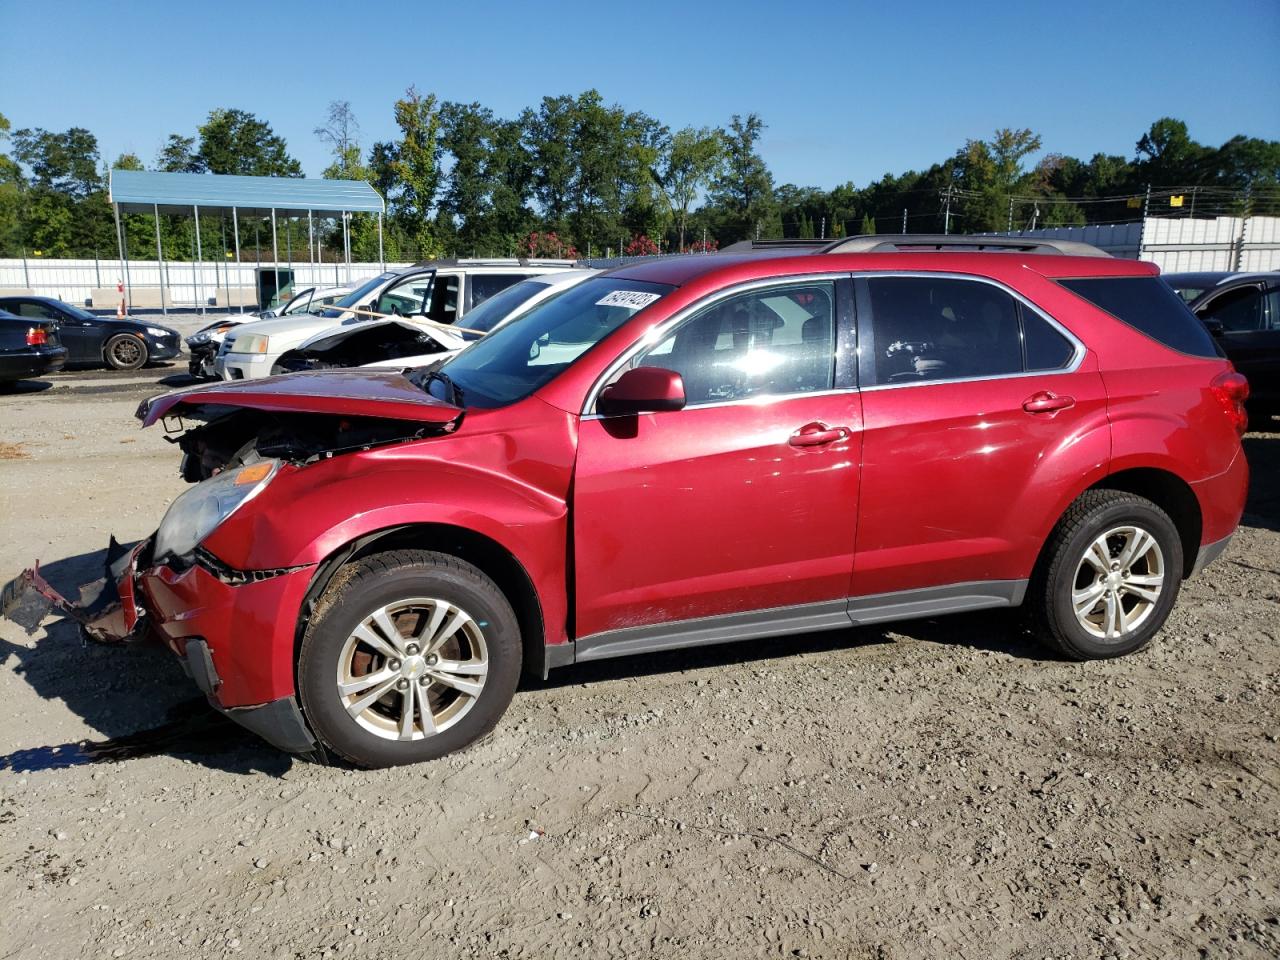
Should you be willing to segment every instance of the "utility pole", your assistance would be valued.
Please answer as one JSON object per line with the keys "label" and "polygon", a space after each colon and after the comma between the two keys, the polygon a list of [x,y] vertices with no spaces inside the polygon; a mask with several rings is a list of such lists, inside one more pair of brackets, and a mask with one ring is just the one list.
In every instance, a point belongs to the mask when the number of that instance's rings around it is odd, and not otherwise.
{"label": "utility pole", "polygon": [[946,189],[945,196],[944,231],[944,235],[949,235],[949,230],[951,214],[951,204],[953,189],[953,185],[949,184]]}
{"label": "utility pole", "polygon": [[1141,260],[1144,250],[1146,228],[1151,192],[1151,185],[1147,183],[1142,210],[1142,221],[1140,227],[1139,241],[1137,258]]}
{"label": "utility pole", "polygon": [[1033,217],[1031,222],[1030,231],[1035,231],[1040,213],[1037,202],[1033,208]]}

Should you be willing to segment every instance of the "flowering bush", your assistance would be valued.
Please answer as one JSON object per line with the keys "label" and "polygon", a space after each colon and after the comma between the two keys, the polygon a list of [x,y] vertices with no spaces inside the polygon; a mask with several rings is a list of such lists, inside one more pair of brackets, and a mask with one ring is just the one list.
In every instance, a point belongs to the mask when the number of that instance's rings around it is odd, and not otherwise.
{"label": "flowering bush", "polygon": [[553,231],[543,232],[534,231],[520,243],[519,251],[522,256],[531,257],[575,259],[579,258],[579,253],[573,245],[564,241]]}
{"label": "flowering bush", "polygon": [[699,240],[691,244],[686,248],[686,252],[691,253],[713,253],[718,251],[718,242],[713,239],[709,240]]}
{"label": "flowering bush", "polygon": [[645,234],[634,235],[631,241],[624,249],[625,256],[651,256],[659,253],[658,245],[650,238]]}

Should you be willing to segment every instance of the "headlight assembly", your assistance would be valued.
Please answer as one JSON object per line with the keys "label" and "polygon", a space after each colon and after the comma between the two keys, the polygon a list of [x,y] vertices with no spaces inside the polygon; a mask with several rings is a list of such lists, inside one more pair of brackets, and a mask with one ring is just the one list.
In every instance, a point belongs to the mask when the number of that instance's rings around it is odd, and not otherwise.
{"label": "headlight assembly", "polygon": [[146,331],[153,336],[159,338],[164,338],[169,335],[169,331],[163,328],[147,327]]}
{"label": "headlight assembly", "polygon": [[226,470],[192,487],[172,502],[155,535],[155,555],[158,560],[188,554],[242,505],[263,490],[279,470],[280,460],[261,460],[247,466]]}
{"label": "headlight assembly", "polygon": [[235,353],[256,354],[264,354],[268,352],[269,337],[265,335],[248,334],[239,336],[235,339],[233,349]]}

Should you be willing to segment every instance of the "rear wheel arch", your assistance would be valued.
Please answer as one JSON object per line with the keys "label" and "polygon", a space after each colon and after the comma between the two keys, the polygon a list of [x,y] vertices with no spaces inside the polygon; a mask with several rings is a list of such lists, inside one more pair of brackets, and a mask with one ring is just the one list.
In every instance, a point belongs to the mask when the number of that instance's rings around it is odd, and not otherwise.
{"label": "rear wheel arch", "polygon": [[402,549],[426,550],[454,556],[471,564],[494,581],[514,609],[520,629],[525,677],[541,678],[545,659],[545,625],[542,606],[532,580],[519,560],[500,544],[486,536],[464,527],[437,523],[417,523],[386,528],[366,534],[333,551],[319,564],[304,599],[295,633],[295,659],[316,602],[340,570],[357,561],[373,554]]}
{"label": "rear wheel arch", "polygon": [[1203,526],[1203,516],[1199,502],[1191,486],[1175,473],[1161,468],[1140,467],[1127,469],[1106,475],[1088,489],[1107,489],[1134,494],[1150,501],[1163,510],[1173,522],[1178,531],[1183,553],[1183,578],[1189,577],[1193,569],[1200,549]]}
{"label": "rear wheel arch", "polygon": [[1052,518],[1042,539],[1036,563],[1037,567],[1042,562],[1054,531],[1082,496],[1092,490],[1112,490],[1134,494],[1152,502],[1168,515],[1176,527],[1183,550],[1183,578],[1189,577],[1194,566],[1200,547],[1203,528],[1203,516],[1199,502],[1191,486],[1173,471],[1160,467],[1129,467],[1099,476],[1085,477],[1087,486],[1080,487]]}

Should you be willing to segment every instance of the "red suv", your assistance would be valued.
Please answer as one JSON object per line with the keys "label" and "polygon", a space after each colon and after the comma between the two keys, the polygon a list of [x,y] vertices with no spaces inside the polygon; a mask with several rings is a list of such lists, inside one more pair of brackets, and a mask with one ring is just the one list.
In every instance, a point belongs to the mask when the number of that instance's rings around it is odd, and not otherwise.
{"label": "red suv", "polygon": [[1182,582],[1221,554],[1241,517],[1248,477],[1241,446],[1247,385],[1153,266],[1041,242],[901,237],[842,240],[814,252],[681,257],[634,264],[583,282],[435,368],[408,373],[324,372],[197,388],[145,402],[139,416],[180,430],[186,478],[199,482],[174,502],[153,538],[109,556],[122,599],[84,618],[99,639],[158,633],[216,706],[285,750],[379,766],[433,759],[477,740],[497,724],[521,677],[579,661],[986,608],[1027,606],[1037,634],[1070,658],[1114,657],[1140,649],[1165,622]]}

